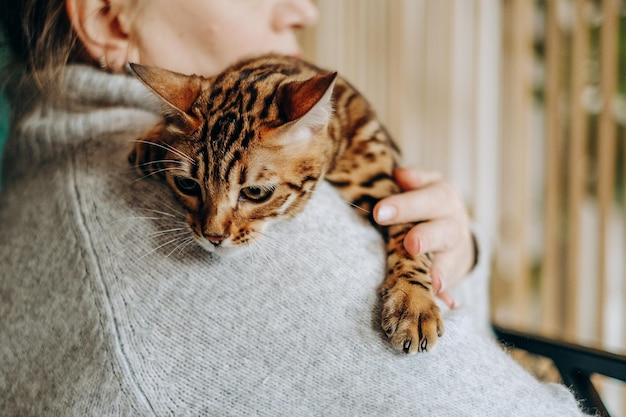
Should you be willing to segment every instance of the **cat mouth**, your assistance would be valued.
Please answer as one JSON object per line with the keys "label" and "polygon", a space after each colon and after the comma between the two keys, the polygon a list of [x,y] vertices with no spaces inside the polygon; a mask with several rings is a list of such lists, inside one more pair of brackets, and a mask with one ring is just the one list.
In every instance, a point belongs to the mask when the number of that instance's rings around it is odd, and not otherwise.
{"label": "cat mouth", "polygon": [[234,239],[233,236],[222,237],[212,237],[200,236],[193,234],[198,245],[207,252],[220,255],[231,255],[240,252],[245,248],[250,245],[252,239]]}
{"label": "cat mouth", "polygon": [[227,239],[217,242],[213,240],[210,240],[204,237],[196,237],[196,242],[206,251],[211,253],[220,254],[228,254],[236,252],[241,246],[233,245],[231,241]]}

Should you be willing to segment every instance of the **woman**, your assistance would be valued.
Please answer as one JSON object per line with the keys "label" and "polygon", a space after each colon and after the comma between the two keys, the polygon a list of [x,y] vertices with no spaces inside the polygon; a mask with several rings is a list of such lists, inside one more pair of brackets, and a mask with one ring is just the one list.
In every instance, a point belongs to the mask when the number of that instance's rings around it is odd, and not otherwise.
{"label": "woman", "polygon": [[[318,12],[308,0],[61,0],[45,2],[1,0],[0,14],[16,59],[34,74],[28,82],[9,87],[14,115],[13,130],[6,149],[5,184],[0,203],[2,273],[0,318],[1,415],[398,415],[412,412],[421,415],[578,415],[573,397],[561,386],[539,384],[471,326],[471,309],[459,308],[445,312],[446,334],[433,353],[407,357],[395,354],[379,330],[376,292],[384,269],[379,235],[357,217],[327,184],[320,187],[302,215],[273,229],[271,238],[243,258],[212,258],[188,242],[178,210],[161,183],[138,179],[125,160],[131,141],[159,120],[156,102],[137,81],[123,74],[126,62],[154,65],[181,72],[212,75],[242,56],[270,51],[300,55],[294,32],[315,22]],[[486,256],[477,256],[466,212],[456,191],[437,174],[402,170],[396,175],[407,192],[382,201],[374,211],[378,222],[422,221],[404,241],[409,253],[431,252],[436,255],[433,280],[444,305],[485,305]],[[343,224],[339,235],[333,224]]]}

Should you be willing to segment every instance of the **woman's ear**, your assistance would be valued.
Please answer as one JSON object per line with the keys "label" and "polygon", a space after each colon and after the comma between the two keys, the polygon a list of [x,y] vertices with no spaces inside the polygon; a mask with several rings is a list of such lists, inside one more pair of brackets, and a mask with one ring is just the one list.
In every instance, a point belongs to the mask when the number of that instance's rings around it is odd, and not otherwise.
{"label": "woman's ear", "polygon": [[129,43],[128,29],[124,23],[128,21],[126,14],[130,11],[122,5],[128,2],[121,2],[113,0],[66,0],[66,7],[69,18],[74,29],[89,54],[102,68],[117,72],[123,71],[127,58]]}

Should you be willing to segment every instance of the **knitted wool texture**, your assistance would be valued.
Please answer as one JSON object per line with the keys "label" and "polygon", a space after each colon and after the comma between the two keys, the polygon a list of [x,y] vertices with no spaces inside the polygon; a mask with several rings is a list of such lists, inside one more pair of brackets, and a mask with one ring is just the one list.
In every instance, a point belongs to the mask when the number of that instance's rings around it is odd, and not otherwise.
{"label": "knitted wool texture", "polygon": [[[154,179],[140,179],[125,160],[132,140],[158,120],[155,101],[135,80],[78,66],[67,73],[64,106],[29,105],[14,130],[6,149],[5,188],[0,196],[0,266],[0,416],[281,416],[478,416],[564,416],[581,414],[572,396],[564,386],[538,383],[494,343],[476,330],[469,301],[485,304],[484,291],[487,273],[484,259],[458,292],[458,302],[467,306],[444,313],[446,333],[434,351],[409,357],[393,351],[379,327],[378,287],[384,276],[384,252],[379,234],[350,208],[329,185],[322,183],[303,213],[294,220],[274,226],[256,246],[230,257],[215,257],[184,240],[184,217],[164,185]],[[15,104],[29,102],[23,92],[12,95]]]}

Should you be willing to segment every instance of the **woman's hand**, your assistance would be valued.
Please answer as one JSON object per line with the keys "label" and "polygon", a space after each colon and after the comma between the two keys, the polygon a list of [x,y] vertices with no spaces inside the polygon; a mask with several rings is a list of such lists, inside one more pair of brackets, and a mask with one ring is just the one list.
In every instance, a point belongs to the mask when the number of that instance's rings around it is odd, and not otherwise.
{"label": "woman's hand", "polygon": [[461,196],[451,184],[445,181],[440,173],[429,171],[419,171],[402,168],[394,172],[396,180],[404,192],[382,200],[374,207],[374,218],[378,224],[384,225],[407,222],[422,222],[412,228],[405,238],[404,245],[407,251],[413,256],[428,252],[434,256],[431,275],[435,292],[450,308],[454,308],[454,301],[445,289],[452,287],[460,282],[475,264],[475,245],[469,226],[469,217]]}

